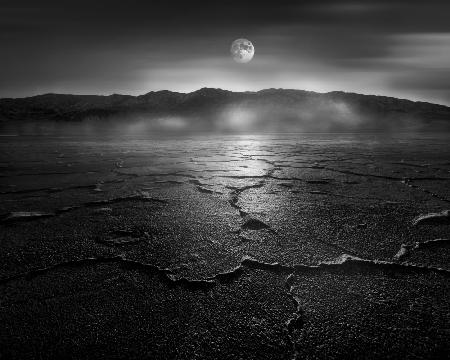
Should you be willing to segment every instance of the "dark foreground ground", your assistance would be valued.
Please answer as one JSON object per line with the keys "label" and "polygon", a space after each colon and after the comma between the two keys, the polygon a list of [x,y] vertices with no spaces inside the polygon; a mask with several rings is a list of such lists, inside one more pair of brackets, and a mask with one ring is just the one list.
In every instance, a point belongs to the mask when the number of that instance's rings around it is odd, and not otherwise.
{"label": "dark foreground ground", "polygon": [[202,137],[179,139],[106,139],[59,137],[0,137],[0,265],[0,358],[153,359],[312,359],[351,358],[442,359],[450,357],[450,250],[449,243],[450,217],[445,211],[450,208],[450,146],[446,136],[417,135],[396,137],[369,135],[301,135]]}

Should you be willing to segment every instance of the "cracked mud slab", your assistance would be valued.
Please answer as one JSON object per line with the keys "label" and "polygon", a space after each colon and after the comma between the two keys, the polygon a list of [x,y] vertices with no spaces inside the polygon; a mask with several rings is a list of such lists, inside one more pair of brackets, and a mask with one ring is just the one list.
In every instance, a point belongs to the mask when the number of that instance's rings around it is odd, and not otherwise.
{"label": "cracked mud slab", "polygon": [[368,353],[374,358],[396,358],[401,354],[414,355],[415,358],[445,358],[450,350],[448,339],[449,306],[447,301],[449,290],[448,282],[439,276],[432,274],[420,276],[412,275],[396,276],[390,273],[375,272],[368,274],[325,274],[320,276],[310,275],[295,278],[292,291],[298,300],[303,313],[304,323],[298,334],[297,352],[299,358],[366,358]]}
{"label": "cracked mud slab", "polygon": [[[290,339],[284,328],[284,323],[290,315],[291,305],[288,297],[284,292],[283,281],[272,274],[261,271],[256,271],[246,274],[232,284],[220,285],[209,291],[195,290],[169,286],[153,275],[137,270],[123,270],[112,264],[82,266],[67,269],[61,268],[31,280],[20,280],[1,289],[2,303],[2,342],[10,345],[1,349],[4,357],[32,357],[38,352],[45,350],[44,357],[54,358],[64,356],[82,358],[100,357],[117,358],[223,358],[234,359],[246,354],[251,357],[264,359],[289,358],[291,349]],[[25,296],[19,301],[15,297],[18,290]],[[263,294],[271,298],[264,301],[259,297]],[[62,284],[56,288],[51,285],[56,282]]]}
{"label": "cracked mud slab", "polygon": [[450,150],[447,137],[430,135],[412,138],[321,134],[315,135],[230,136],[221,138],[157,139],[113,139],[14,137],[1,139],[0,214],[0,358],[77,358],[226,359],[411,358],[439,359],[449,357],[449,229]]}

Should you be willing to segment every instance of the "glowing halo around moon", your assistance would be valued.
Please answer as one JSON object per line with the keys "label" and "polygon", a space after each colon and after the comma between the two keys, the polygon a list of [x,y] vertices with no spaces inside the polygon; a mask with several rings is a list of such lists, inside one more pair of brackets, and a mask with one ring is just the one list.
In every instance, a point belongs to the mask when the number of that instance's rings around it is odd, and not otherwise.
{"label": "glowing halo around moon", "polygon": [[231,57],[238,63],[247,63],[253,59],[255,50],[253,45],[250,40],[245,39],[241,38],[235,40],[231,45],[230,49]]}

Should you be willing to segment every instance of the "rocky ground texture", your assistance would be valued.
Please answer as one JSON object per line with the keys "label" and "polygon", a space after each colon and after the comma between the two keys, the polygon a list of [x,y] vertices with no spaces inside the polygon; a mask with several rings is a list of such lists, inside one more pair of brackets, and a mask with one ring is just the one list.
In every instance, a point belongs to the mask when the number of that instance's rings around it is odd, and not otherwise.
{"label": "rocky ground texture", "polygon": [[306,359],[359,358],[447,359],[450,348],[450,241],[450,146],[443,136],[315,135],[236,136],[153,139],[136,138],[0,137],[0,358],[149,359]]}

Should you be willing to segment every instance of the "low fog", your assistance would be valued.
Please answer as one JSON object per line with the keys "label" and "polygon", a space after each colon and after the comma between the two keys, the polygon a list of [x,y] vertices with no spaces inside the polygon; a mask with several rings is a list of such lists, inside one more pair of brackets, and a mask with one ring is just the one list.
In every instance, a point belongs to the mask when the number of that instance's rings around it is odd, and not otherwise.
{"label": "low fog", "polygon": [[397,111],[377,114],[369,109],[363,111],[355,105],[344,101],[321,100],[297,104],[289,104],[268,102],[265,104],[260,102],[244,101],[211,108],[210,107],[187,111],[169,111],[156,113],[136,111],[107,115],[88,115],[76,120],[49,120],[45,119],[33,120],[26,119],[0,122],[0,133],[5,134],[19,134],[42,135],[50,134],[64,135],[150,135],[154,134],[189,135],[200,133],[228,134],[243,133],[290,133],[327,132],[360,132],[435,131],[448,128],[448,122],[438,120],[431,122],[418,115]]}

